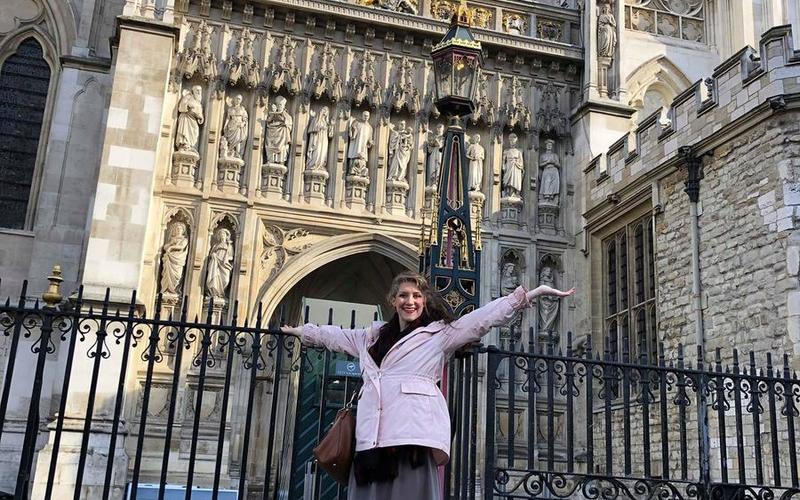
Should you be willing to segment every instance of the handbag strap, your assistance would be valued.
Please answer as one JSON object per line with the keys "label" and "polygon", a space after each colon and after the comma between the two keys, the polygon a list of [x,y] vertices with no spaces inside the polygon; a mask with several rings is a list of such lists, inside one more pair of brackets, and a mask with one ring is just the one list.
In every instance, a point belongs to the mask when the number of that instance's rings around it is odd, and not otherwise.
{"label": "handbag strap", "polygon": [[363,377],[364,369],[362,368],[360,376],[361,376],[362,380],[362,385],[359,391],[354,391],[348,403],[346,404],[345,409],[349,409],[348,410],[352,409],[354,402],[360,399],[363,392]]}

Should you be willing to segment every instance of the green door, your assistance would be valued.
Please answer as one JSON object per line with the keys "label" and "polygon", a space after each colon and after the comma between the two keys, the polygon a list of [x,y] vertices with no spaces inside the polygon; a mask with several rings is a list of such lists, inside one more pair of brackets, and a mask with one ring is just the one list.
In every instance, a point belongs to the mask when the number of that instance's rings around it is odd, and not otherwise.
{"label": "green door", "polygon": [[[299,394],[296,413],[289,500],[302,500],[304,495],[307,466],[313,459],[312,452],[320,438],[332,423],[338,410],[348,402],[353,393],[361,387],[360,369],[357,361],[345,355],[309,349],[300,366]],[[319,324],[332,324],[348,327],[352,326],[363,327],[370,325],[372,321],[381,319],[380,307],[373,305],[303,298],[303,311],[308,310],[308,322]],[[321,470],[316,473],[314,499],[325,500],[346,499],[346,488],[340,487]]]}

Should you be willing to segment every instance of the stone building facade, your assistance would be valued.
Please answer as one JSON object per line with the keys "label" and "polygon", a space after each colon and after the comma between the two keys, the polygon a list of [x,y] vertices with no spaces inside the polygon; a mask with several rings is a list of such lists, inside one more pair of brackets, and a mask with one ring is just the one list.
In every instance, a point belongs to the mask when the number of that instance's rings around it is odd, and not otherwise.
{"label": "stone building facade", "polygon": [[[283,303],[298,322],[300,298],[309,297],[376,305],[396,271],[416,267],[420,228],[429,223],[443,123],[434,105],[430,49],[440,38],[457,3],[453,0],[365,1],[92,0],[10,0],[8,20],[0,21],[0,87],[20,91],[14,65],[41,61],[40,130],[31,129],[25,159],[29,175],[23,199],[1,198],[20,214],[0,232],[0,271],[4,295],[14,295],[27,278],[31,297],[44,288],[48,269],[60,262],[70,292],[82,283],[88,303],[102,299],[108,287],[112,301],[125,307],[136,289],[139,310],[153,311],[160,293],[165,316],[185,308],[190,316],[212,309],[215,319],[250,318],[262,306],[269,317]],[[610,336],[623,343],[621,318],[644,325],[641,344],[652,357],[660,341],[673,353],[678,343],[693,344],[699,302],[706,348],[740,345],[791,353],[800,336],[800,307],[796,289],[798,244],[793,239],[797,148],[795,102],[800,15],[796,1],[748,1],[744,10],[732,7],[733,0],[545,0],[534,2],[504,0],[468,2],[476,35],[487,56],[474,115],[467,120],[473,203],[483,242],[482,297],[487,301],[522,285],[579,286],[579,295],[560,304],[540,304],[511,328],[493,332],[486,342],[517,349],[522,340],[565,347],[567,330],[600,346]],[[607,314],[606,245],[615,238],[641,243],[642,296],[625,287],[635,305]],[[700,294],[692,295],[688,209],[678,151],[683,145],[706,163],[700,189]],[[0,454],[12,463],[19,447],[29,382],[19,368]],[[133,402],[141,390],[142,366],[135,366],[127,389]],[[116,389],[111,377],[101,382],[99,399],[111,401]],[[59,398],[57,381],[47,379],[44,399]],[[236,457],[242,445],[234,428],[227,446]],[[87,388],[78,386],[70,396],[81,402]],[[181,401],[191,400],[191,384],[181,390]],[[710,84],[696,83],[717,66]],[[0,471],[0,489],[14,480]],[[615,266],[629,257],[615,253]],[[89,370],[85,359],[73,371]],[[232,461],[226,474],[238,474]]]}

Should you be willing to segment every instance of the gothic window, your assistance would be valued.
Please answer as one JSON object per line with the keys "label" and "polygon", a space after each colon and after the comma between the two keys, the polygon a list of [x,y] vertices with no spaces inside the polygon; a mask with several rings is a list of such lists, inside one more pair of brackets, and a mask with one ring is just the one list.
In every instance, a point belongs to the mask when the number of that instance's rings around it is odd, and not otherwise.
{"label": "gothic window", "polygon": [[0,190],[0,227],[4,228],[21,229],[25,227],[36,165],[43,120],[47,99],[50,80],[50,68],[44,57],[42,46],[33,38],[28,38],[21,43],[16,52],[5,60],[0,68],[0,178],[3,184]]}
{"label": "gothic window", "polygon": [[705,11],[705,0],[625,0],[625,25],[627,29],[698,42],[706,42],[704,17]]}
{"label": "gothic window", "polygon": [[651,217],[648,215],[634,221],[607,238],[603,243],[604,253],[604,303],[607,343],[606,347],[614,360],[622,360],[623,353],[627,351],[631,360],[656,363],[658,354],[658,343],[656,317],[653,226]]}

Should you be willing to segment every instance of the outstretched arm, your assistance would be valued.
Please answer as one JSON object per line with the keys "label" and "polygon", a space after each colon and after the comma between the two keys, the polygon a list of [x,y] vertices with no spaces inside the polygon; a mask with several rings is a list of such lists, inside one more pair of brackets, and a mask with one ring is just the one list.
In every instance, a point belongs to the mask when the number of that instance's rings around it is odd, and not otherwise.
{"label": "outstretched arm", "polygon": [[281,330],[286,334],[298,337],[304,345],[309,345],[323,347],[332,351],[345,353],[354,357],[359,357],[359,346],[366,342],[367,329],[344,329],[338,326],[328,325],[321,326],[309,323],[299,327],[282,326]]}
{"label": "outstretched arm", "polygon": [[500,326],[509,322],[516,316],[519,311],[529,306],[532,299],[540,296],[549,295],[561,297],[569,296],[575,293],[575,288],[566,291],[562,291],[543,285],[529,291],[520,286],[513,293],[495,300],[455,320],[442,331],[443,349],[446,353],[451,353],[465,345],[479,341],[481,337],[488,333],[492,327]]}

